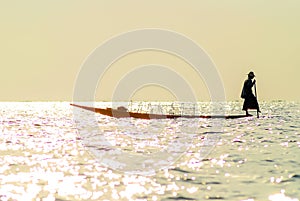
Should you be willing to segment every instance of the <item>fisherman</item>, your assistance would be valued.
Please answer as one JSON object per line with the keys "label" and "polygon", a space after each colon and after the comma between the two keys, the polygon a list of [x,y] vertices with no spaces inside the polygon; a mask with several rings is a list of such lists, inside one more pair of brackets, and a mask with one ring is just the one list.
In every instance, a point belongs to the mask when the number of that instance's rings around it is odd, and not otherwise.
{"label": "fisherman", "polygon": [[256,81],[255,78],[252,82],[252,80],[255,76],[253,72],[252,71],[248,73],[248,78],[249,79],[245,80],[242,91],[241,96],[244,100],[243,108],[242,110],[246,111],[246,115],[249,116],[251,115],[248,113],[248,109],[257,109],[257,112],[260,113],[259,105],[258,104],[257,97],[255,97],[252,91],[252,87],[255,85]]}

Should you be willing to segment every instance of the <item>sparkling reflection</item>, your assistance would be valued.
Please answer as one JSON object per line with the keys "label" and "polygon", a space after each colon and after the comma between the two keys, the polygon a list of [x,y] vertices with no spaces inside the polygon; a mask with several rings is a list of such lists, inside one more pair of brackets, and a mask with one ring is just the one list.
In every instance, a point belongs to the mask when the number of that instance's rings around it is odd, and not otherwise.
{"label": "sparkling reflection", "polygon": [[[224,130],[212,152],[202,160],[199,159],[199,147],[205,146],[204,140],[208,134],[210,123],[206,121],[200,122],[201,133],[194,138],[190,150],[170,167],[159,171],[153,176],[128,175],[113,171],[98,163],[81,143],[81,139],[73,122],[72,111],[68,103],[49,102],[33,103],[0,103],[0,116],[0,200],[6,201],[19,200],[39,200],[43,201],[68,200],[242,200],[299,201],[300,193],[300,162],[299,158],[300,138],[299,132],[300,122],[299,104],[292,102],[265,102],[262,106],[267,114],[260,119],[252,118],[225,121]],[[152,139],[151,143],[143,143],[145,136],[141,133],[135,137],[136,141],[131,140],[130,132],[126,132],[126,124],[118,130],[110,130],[112,125],[118,124],[120,120],[99,116],[99,125],[104,134],[108,136],[115,146],[126,148],[128,152],[146,153],[165,146],[166,142],[176,134],[177,125],[170,121],[160,137]],[[146,126],[144,121],[135,121],[128,129],[135,129],[143,130]],[[240,102],[231,102],[229,108],[236,108],[239,113]],[[154,129],[160,130],[159,126]]]}

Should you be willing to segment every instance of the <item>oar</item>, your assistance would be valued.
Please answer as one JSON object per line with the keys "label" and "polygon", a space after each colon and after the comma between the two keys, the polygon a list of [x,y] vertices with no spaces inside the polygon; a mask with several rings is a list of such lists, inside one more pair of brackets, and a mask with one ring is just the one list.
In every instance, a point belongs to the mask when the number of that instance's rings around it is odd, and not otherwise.
{"label": "oar", "polygon": [[[257,91],[256,88],[256,82],[255,80],[254,89],[255,93],[255,97],[256,97],[258,103]],[[257,107],[257,118],[259,118],[259,109]]]}

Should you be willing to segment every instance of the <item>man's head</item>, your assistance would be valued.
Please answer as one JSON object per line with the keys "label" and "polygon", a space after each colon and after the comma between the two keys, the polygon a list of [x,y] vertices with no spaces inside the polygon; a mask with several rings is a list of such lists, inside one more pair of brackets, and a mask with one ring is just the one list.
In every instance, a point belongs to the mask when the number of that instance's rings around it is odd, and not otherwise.
{"label": "man's head", "polygon": [[249,79],[253,79],[255,76],[253,72],[252,71],[248,73],[248,77]]}

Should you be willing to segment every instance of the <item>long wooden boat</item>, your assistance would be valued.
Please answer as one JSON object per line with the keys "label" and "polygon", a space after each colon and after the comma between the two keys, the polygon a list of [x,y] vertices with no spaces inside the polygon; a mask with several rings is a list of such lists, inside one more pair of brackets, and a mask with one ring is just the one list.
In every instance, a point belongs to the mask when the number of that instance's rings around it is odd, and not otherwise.
{"label": "long wooden boat", "polygon": [[242,118],[251,116],[253,115],[174,115],[170,114],[166,115],[162,114],[140,113],[136,112],[129,112],[121,109],[105,108],[105,109],[79,105],[75,104],[69,104],[72,106],[80,108],[86,110],[102,114],[108,116],[118,118],[129,118],[129,117],[141,119],[165,119],[186,118],[216,118],[231,119]]}

